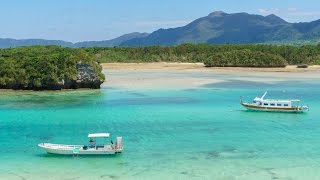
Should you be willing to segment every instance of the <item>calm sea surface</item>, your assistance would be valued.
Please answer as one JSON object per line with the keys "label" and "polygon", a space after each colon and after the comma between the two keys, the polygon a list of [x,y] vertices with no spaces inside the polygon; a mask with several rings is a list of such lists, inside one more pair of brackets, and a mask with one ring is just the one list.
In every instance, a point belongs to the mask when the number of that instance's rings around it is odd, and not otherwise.
{"label": "calm sea surface", "polygon": [[[256,83],[248,81],[230,81],[185,89],[168,89],[164,88],[150,90],[124,89],[109,87],[105,87],[99,90],[68,91],[62,92],[35,92],[1,93],[0,98],[0,163],[0,179],[12,180],[31,179],[62,179],[66,180],[89,179],[247,179],[320,179],[320,83],[306,80],[302,81],[295,81],[291,80],[274,84]],[[74,144],[87,144],[87,134],[93,132],[110,132],[114,137],[122,135],[125,148],[124,153],[116,156],[104,157],[78,157],[47,155],[44,151],[37,147],[38,143],[44,142]],[[269,98],[298,98],[310,106],[310,112],[303,114],[249,112],[239,106],[239,97],[244,96],[248,101],[258,95],[262,95],[265,90],[269,90]]]}

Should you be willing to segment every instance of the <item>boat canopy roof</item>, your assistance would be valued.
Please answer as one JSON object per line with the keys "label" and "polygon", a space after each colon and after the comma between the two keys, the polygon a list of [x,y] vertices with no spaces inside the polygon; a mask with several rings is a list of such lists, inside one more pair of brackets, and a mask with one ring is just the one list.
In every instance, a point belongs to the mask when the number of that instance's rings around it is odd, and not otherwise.
{"label": "boat canopy roof", "polygon": [[282,100],[278,99],[280,100],[276,99],[263,99],[264,102],[298,102],[301,100],[295,99]]}
{"label": "boat canopy roof", "polygon": [[91,133],[93,134],[88,134],[88,138],[94,138],[103,137],[107,138],[110,137],[110,133]]}
{"label": "boat canopy roof", "polygon": [[253,100],[259,101],[270,102],[284,102],[282,103],[291,102],[298,102],[301,100],[297,99],[291,99],[285,100],[281,99],[283,100],[279,99],[264,99],[264,98],[267,94],[268,92],[266,91],[263,95],[262,97],[257,97]]}

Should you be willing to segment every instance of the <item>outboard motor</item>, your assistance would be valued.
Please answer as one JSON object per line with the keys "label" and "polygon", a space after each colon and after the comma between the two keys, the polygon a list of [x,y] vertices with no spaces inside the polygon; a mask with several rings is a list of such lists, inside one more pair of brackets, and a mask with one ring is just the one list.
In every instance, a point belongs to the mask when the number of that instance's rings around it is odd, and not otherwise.
{"label": "outboard motor", "polygon": [[116,140],[116,149],[120,151],[118,152],[121,152],[123,148],[122,141],[122,137],[117,137]]}

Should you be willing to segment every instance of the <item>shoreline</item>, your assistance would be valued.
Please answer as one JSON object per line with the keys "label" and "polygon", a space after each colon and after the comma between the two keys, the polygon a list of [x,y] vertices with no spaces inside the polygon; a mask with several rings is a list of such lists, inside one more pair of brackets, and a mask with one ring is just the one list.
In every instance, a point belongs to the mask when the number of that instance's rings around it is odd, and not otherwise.
{"label": "shoreline", "polygon": [[30,94],[39,93],[57,93],[68,93],[85,92],[90,92],[97,91],[97,93],[99,89],[82,88],[78,88],[80,89],[69,89],[53,90],[27,90],[17,89],[19,90],[11,89],[0,89],[0,93],[6,93],[4,94],[13,93],[25,94],[32,93]]}
{"label": "shoreline", "polygon": [[[320,67],[318,64],[307,68],[296,68],[296,66],[288,66],[284,68],[262,68],[240,67],[206,67],[201,63],[173,63],[159,62],[157,63],[100,63],[103,68],[103,72],[106,76],[106,81],[102,84],[100,89],[106,88],[135,89],[159,89],[163,88],[170,89],[186,89],[204,86],[210,84],[214,84],[232,81],[249,81],[255,83],[263,83],[272,84],[284,81],[319,81]],[[0,89],[0,93],[22,93],[45,92],[55,93],[68,92],[91,92],[95,89],[80,88],[80,89],[45,90],[38,91],[26,90]]]}

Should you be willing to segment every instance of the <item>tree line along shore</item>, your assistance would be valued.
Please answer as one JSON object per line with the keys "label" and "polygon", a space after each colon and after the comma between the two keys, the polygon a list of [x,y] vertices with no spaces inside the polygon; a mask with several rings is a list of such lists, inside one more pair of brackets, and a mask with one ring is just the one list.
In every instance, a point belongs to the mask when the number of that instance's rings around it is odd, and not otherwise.
{"label": "tree line along shore", "polygon": [[172,46],[160,46],[138,47],[98,47],[84,48],[89,54],[93,55],[96,60],[102,63],[109,63],[120,62],[127,63],[134,62],[132,63],[145,62],[188,62],[192,63],[201,62],[207,66],[226,67],[283,67],[287,65],[296,65],[301,64],[312,65],[316,65],[320,64],[320,44],[316,45],[293,46],[287,45],[238,45],[230,45],[232,44],[222,45],[196,44],[182,44],[184,45]]}
{"label": "tree line along shore", "polygon": [[208,67],[284,67],[288,65],[306,64],[307,65],[320,65],[320,44],[316,45],[295,46],[281,45],[230,45],[184,44],[176,46],[125,47],[101,47],[79,48],[69,48],[57,46],[35,46],[23,47],[0,49],[0,88],[13,89],[29,89],[33,90],[54,89],[99,88],[105,78],[99,63],[116,63],[163,62],[188,62],[192,63],[199,62],[203,63]]}

